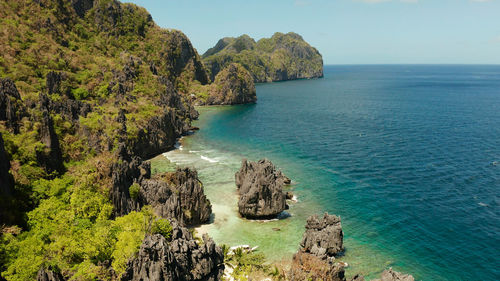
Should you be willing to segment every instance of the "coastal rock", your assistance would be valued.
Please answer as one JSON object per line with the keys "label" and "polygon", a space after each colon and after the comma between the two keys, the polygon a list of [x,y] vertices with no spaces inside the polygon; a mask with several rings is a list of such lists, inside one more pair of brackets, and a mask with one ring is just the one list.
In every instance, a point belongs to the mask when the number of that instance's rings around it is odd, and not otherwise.
{"label": "coastal rock", "polygon": [[22,100],[17,88],[12,80],[8,78],[0,78],[0,121],[5,121],[6,127],[10,129],[15,133],[19,132],[19,122],[24,114],[24,110]]}
{"label": "coastal rock", "polygon": [[140,129],[137,135],[137,138],[130,142],[130,146],[133,150],[133,154],[145,159],[150,158],[169,149],[173,148],[178,138],[189,130],[190,125],[180,118],[173,109],[165,108],[161,114],[150,119],[146,126]]}
{"label": "coastal rock", "polygon": [[239,63],[250,72],[255,82],[263,82],[280,81],[298,79],[323,77],[323,62],[321,54],[314,48],[307,43],[300,35],[292,32],[284,34],[277,32],[270,38],[264,38],[256,42],[246,34],[236,38],[227,37],[222,39],[212,48],[208,50],[203,56],[203,61],[209,72],[212,80],[214,80],[217,74],[221,71],[228,65],[232,63]]}
{"label": "coastal rock", "polygon": [[322,281],[345,281],[345,271],[343,265],[330,261],[324,260],[314,255],[300,251],[294,255],[292,262],[290,273],[289,273],[291,281],[313,280]]}
{"label": "coastal rock", "polygon": [[305,226],[306,230],[303,237],[299,251],[294,255],[290,272],[291,280],[322,280],[345,281],[344,270],[344,265],[339,263],[335,263],[335,256],[343,251],[343,234],[339,217],[325,213],[323,219],[319,220],[317,215],[309,217]]}
{"label": "coastal rock", "polygon": [[40,269],[37,274],[37,281],[64,281],[66,280],[62,275],[61,273],[53,271],[54,270],[48,269]]}
{"label": "coastal rock", "polygon": [[236,104],[255,103],[257,99],[255,86],[252,77],[248,71],[239,64],[235,63],[231,63],[216,75],[214,83],[210,89],[209,96],[206,102],[209,105],[225,105]]}
{"label": "coastal rock", "polygon": [[250,162],[245,159],[243,159],[241,168],[235,175],[236,184],[239,191],[240,198],[238,204],[240,214],[244,217],[253,219],[274,217],[286,209],[286,197],[283,191],[284,177],[281,171],[277,170],[275,166],[268,160],[264,159],[257,162]]}
{"label": "coastal rock", "polygon": [[182,225],[190,226],[200,224],[208,221],[212,212],[210,201],[206,198],[201,181],[198,179],[197,172],[188,168],[181,169],[179,168],[176,172],[166,173],[154,179],[146,180],[141,183],[141,192],[146,204],[151,205],[155,211],[156,214],[165,218],[174,218]]}
{"label": "coastal rock", "polygon": [[[188,226],[197,225],[206,222],[212,214],[211,203],[205,196],[202,183],[198,178],[197,172],[188,168],[182,169],[178,169],[174,172],[161,174],[151,178],[151,168],[149,162],[144,162],[138,157],[130,157],[123,143],[118,150],[119,160],[112,166],[112,186],[111,199],[113,203],[115,216],[123,216],[133,211],[137,211],[146,205],[151,205],[157,215],[165,218],[174,219],[182,225]],[[136,185],[138,189],[135,194],[131,194],[130,189],[132,185]]]}
{"label": "coastal rock", "polygon": [[220,246],[219,248],[207,234],[203,235],[203,244],[193,238],[189,230],[178,226],[174,221],[172,224],[173,228],[171,242],[159,234],[153,235],[149,235],[145,238],[137,255],[137,257],[129,261],[126,272],[121,277],[121,281],[154,281],[158,280],[171,281],[183,281],[202,280],[211,281],[220,280],[224,270],[224,256]]}
{"label": "coastal rock", "polygon": [[384,270],[381,275],[381,277],[382,278],[373,280],[374,281],[414,281],[414,277],[412,275],[408,275],[398,272],[395,271],[391,268],[387,269],[389,270]]}
{"label": "coastal rock", "polygon": [[336,256],[344,251],[343,242],[343,233],[341,225],[341,221],[339,217],[325,213],[322,220],[318,219],[318,215],[310,216],[308,219],[306,225],[306,231],[303,236],[301,244],[303,251],[313,254],[321,258],[332,257]]}

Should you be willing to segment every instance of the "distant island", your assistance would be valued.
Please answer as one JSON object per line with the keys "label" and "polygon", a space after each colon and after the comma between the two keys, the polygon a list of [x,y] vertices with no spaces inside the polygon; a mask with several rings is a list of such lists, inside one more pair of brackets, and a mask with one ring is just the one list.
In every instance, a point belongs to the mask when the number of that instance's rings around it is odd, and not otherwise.
{"label": "distant island", "polygon": [[202,55],[202,59],[212,80],[214,80],[216,75],[230,63],[239,63],[250,72],[255,82],[269,82],[302,79],[318,78],[323,77],[323,60],[321,55],[318,50],[311,46],[298,34],[291,32],[285,34],[277,32],[270,38],[264,38],[256,41],[246,34],[236,38],[232,37],[227,37],[220,39],[216,45],[208,50]]}

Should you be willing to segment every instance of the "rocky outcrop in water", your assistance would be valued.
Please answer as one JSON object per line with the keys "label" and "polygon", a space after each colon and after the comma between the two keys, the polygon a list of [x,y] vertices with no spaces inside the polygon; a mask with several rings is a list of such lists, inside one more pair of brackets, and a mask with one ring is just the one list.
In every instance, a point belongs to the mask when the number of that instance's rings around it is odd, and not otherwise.
{"label": "rocky outcrop in water", "polygon": [[144,241],[136,258],[129,261],[127,269],[120,279],[123,281],[154,281],[158,280],[171,281],[187,281],[202,280],[211,281],[220,280],[224,270],[224,256],[222,250],[206,235],[203,236],[203,243],[199,243],[192,235],[188,229],[179,226],[173,221],[173,228],[171,240],[169,242],[166,238],[159,234],[147,236]]}
{"label": "rocky outcrop in water", "polygon": [[283,190],[284,182],[288,180],[269,160],[265,159],[255,162],[250,162],[245,159],[243,159],[241,168],[235,175],[235,180],[240,196],[238,204],[239,212],[243,217],[253,219],[274,217],[286,209],[286,196]]}
{"label": "rocky outcrop in water", "polygon": [[231,63],[216,75],[214,83],[210,88],[208,97],[205,104],[210,105],[227,105],[236,104],[255,103],[257,99],[255,86],[252,77],[248,71],[239,64],[235,63]]}
{"label": "rocky outcrop in water", "polygon": [[386,270],[383,271],[380,279],[375,279],[372,281],[414,281],[414,277],[412,275],[408,275],[398,272],[394,271],[391,267],[390,269]]}
{"label": "rocky outcrop in water", "polygon": [[298,252],[294,255],[290,272],[291,280],[316,280],[345,281],[343,264],[335,263],[335,257],[343,252],[343,234],[339,217],[325,213],[321,221],[317,215],[309,217],[306,224],[306,231],[303,236],[301,247]]}
{"label": "rocky outcrop in water", "polygon": [[19,129],[19,125],[18,123],[21,119],[24,113],[24,110],[22,102],[21,97],[14,83],[11,79],[7,78],[0,78],[0,121],[5,121],[6,127],[12,130],[14,133],[18,133]]}
{"label": "rocky outcrop in water", "polygon": [[338,255],[344,251],[343,242],[343,233],[341,225],[341,221],[339,217],[325,213],[322,220],[320,220],[317,215],[309,217],[306,224],[306,232],[304,233],[301,245],[303,251],[317,256],[321,258],[333,257]]}

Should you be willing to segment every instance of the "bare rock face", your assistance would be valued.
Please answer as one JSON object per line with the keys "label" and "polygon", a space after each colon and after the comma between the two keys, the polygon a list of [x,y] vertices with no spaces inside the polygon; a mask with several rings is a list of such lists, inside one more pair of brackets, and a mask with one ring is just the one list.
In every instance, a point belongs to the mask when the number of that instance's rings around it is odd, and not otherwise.
{"label": "bare rock face", "polygon": [[325,213],[323,219],[319,220],[317,215],[309,217],[306,224],[306,228],[301,245],[301,249],[294,255],[290,272],[291,280],[314,280],[345,281],[344,270],[343,265],[339,263],[335,263],[335,256],[343,252],[343,234],[339,217]]}
{"label": "bare rock face", "polygon": [[[211,204],[204,194],[203,185],[199,179],[196,171],[188,168],[178,170],[174,172],[162,174],[151,178],[151,168],[149,162],[144,162],[138,157],[130,157],[123,143],[118,148],[119,161],[114,164],[112,168],[112,187],[111,197],[114,207],[114,212],[115,216],[120,216],[125,215],[133,211],[137,211],[146,205],[151,205],[157,215],[165,218],[174,219],[182,225],[188,226],[197,225],[208,221],[212,213]],[[135,194],[131,194],[130,189],[132,185],[136,185],[138,189]]]}
{"label": "bare rock face", "polygon": [[201,224],[209,220],[212,211],[210,202],[205,196],[202,183],[198,178],[197,172],[188,168],[182,169],[178,168],[176,172],[171,173],[167,173],[158,178],[143,181],[141,184],[141,195],[147,203],[152,206],[156,214],[165,218],[175,218],[182,225],[188,226]]}
{"label": "bare rock face", "polygon": [[40,109],[42,112],[41,125],[39,131],[39,136],[40,140],[45,146],[44,151],[37,151],[38,162],[42,164],[48,174],[55,172],[62,174],[65,168],[64,169],[62,154],[57,134],[56,134],[53,123],[53,120],[49,112],[48,99],[46,95],[41,95],[40,98],[41,102]]}
{"label": "bare rock face", "polygon": [[154,281],[158,280],[171,281],[187,281],[202,280],[211,281],[220,280],[224,270],[224,256],[221,248],[216,245],[211,238],[206,235],[203,236],[203,243],[200,243],[193,238],[189,230],[179,226],[174,222],[172,222],[173,229],[171,241],[159,234],[147,236],[144,241],[136,258],[129,261],[127,270],[121,277],[121,281]]}
{"label": "bare rock face", "polygon": [[0,78],[0,121],[5,121],[7,128],[11,129],[15,133],[19,133],[19,126],[18,121],[20,121],[24,113],[24,109],[22,103],[21,97],[14,83],[11,79],[7,78]]}
{"label": "bare rock face", "polygon": [[252,219],[267,218],[273,218],[286,209],[286,195],[283,191],[283,186],[287,179],[269,160],[265,159],[255,162],[250,162],[245,159],[242,162],[242,166],[239,171],[235,174],[235,178],[236,184],[239,190],[240,198],[238,204],[240,214],[244,217]]}
{"label": "bare rock face", "polygon": [[82,18],[85,16],[86,12],[92,8],[94,0],[71,0],[73,7],[78,16]]}
{"label": "bare rock face", "polygon": [[51,269],[40,269],[37,274],[37,281],[62,281],[67,280],[60,274],[62,273],[52,271]]}
{"label": "bare rock face", "polygon": [[341,225],[341,221],[339,217],[325,213],[322,220],[318,219],[317,214],[308,218],[306,226],[306,231],[303,236],[301,244],[303,251],[317,256],[323,258],[336,256],[344,251],[343,242],[343,233]]}
{"label": "bare rock face", "polygon": [[414,277],[412,275],[408,275],[394,271],[391,267],[390,269],[386,270],[383,271],[380,279],[372,280],[375,281],[414,281]]}

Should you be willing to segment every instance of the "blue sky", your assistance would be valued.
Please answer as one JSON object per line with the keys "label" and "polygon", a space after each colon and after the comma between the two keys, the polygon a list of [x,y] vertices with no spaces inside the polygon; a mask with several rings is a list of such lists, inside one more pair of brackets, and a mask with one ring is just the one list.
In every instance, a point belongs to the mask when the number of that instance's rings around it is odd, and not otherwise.
{"label": "blue sky", "polygon": [[431,63],[500,64],[500,0],[296,0],[226,0],[127,0],[146,8],[152,15],[157,24],[163,27],[182,30],[188,37],[201,55],[223,37],[247,34],[256,39],[271,36],[275,31],[284,32],[293,31],[302,35],[304,39],[319,50],[323,56],[325,64],[369,64],[392,63]]}

